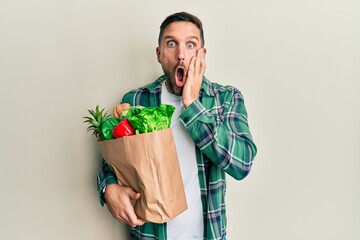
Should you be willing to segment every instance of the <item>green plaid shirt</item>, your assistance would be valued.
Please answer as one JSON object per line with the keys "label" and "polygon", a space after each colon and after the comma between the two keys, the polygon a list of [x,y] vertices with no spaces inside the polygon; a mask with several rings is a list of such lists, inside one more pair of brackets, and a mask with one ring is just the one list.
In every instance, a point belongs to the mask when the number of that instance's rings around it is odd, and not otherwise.
{"label": "green plaid shirt", "polygon": [[[239,181],[248,175],[257,151],[249,129],[246,110],[243,97],[239,90],[231,86],[224,86],[211,82],[204,77],[198,99],[185,109],[178,118],[189,132],[196,146],[196,153],[204,223],[204,239],[211,240],[222,239],[226,232],[226,218],[225,199],[226,185],[225,172]],[[166,76],[162,76],[154,82],[138,89],[131,91],[124,96],[122,102],[126,102],[131,105],[158,106],[161,102],[162,83]],[[157,224],[148,222],[141,226],[130,228],[131,239],[153,240],[167,240],[166,224]],[[103,206],[105,202],[102,192],[103,187],[112,183],[118,183],[110,166],[103,161],[97,180],[100,201]]]}

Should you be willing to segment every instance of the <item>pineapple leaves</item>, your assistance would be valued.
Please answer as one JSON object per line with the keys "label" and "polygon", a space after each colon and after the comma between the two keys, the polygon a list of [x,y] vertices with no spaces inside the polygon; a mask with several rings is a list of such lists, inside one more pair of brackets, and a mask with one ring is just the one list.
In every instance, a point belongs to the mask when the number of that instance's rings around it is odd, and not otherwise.
{"label": "pineapple leaves", "polygon": [[90,125],[87,127],[87,131],[93,131],[93,134],[99,139],[97,140],[102,140],[100,134],[100,130],[101,126],[110,116],[104,108],[100,110],[98,105],[95,109],[88,109],[90,116],[86,116],[82,118],[86,119],[82,122],[84,123],[88,123]]}

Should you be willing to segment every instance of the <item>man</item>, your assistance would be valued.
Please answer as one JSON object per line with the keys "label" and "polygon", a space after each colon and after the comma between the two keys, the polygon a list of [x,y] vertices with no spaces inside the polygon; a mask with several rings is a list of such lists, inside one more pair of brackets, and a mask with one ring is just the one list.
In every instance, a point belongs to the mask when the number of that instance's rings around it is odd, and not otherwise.
{"label": "man", "polygon": [[[98,187],[101,203],[107,205],[110,212],[117,220],[130,226],[131,239],[179,239],[184,240],[207,239],[225,239],[226,229],[225,196],[226,186],[225,173],[239,180],[244,178],[248,174],[257,151],[249,130],[246,111],[243,98],[239,90],[230,86],[223,86],[211,82],[204,77],[206,49],[204,47],[204,35],[201,21],[196,17],[188,13],[180,12],[167,17],[161,25],[156,53],[158,61],[165,73],[154,82],[125,94],[121,102],[133,105],[157,106],[161,103],[175,105],[175,112],[173,116],[171,125],[177,150],[188,206],[187,210],[165,224],[146,223],[135,215],[131,202],[140,198],[140,194],[125,186],[118,185],[115,175],[107,164],[103,162],[98,178]],[[114,111],[114,116],[118,116],[119,106],[115,106]]]}

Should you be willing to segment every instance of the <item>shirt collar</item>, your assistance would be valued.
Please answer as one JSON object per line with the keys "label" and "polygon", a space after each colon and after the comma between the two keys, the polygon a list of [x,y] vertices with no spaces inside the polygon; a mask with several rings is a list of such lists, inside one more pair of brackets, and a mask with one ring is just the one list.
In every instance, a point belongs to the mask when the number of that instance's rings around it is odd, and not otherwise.
{"label": "shirt collar", "polygon": [[[151,84],[149,84],[146,86],[144,87],[147,89],[151,92],[158,91],[161,89],[163,81],[165,81],[166,80],[165,75],[161,75],[156,81]],[[201,85],[200,92],[202,92],[210,96],[214,95],[214,92],[213,92],[211,87],[212,83],[204,76],[203,75],[203,80]]]}

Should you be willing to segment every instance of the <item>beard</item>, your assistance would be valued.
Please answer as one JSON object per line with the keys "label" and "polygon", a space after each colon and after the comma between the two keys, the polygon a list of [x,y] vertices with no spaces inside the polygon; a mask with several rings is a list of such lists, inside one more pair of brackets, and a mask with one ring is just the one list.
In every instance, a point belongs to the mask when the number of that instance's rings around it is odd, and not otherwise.
{"label": "beard", "polygon": [[186,68],[183,61],[179,61],[174,67],[172,71],[163,68],[164,73],[166,78],[166,85],[169,92],[175,95],[180,96],[182,95],[183,89],[186,79]]}
{"label": "beard", "polygon": [[164,72],[166,80],[166,85],[169,92],[175,95],[180,96],[182,95],[183,87],[180,87],[176,86],[175,81],[175,76],[171,72],[164,70]]}

